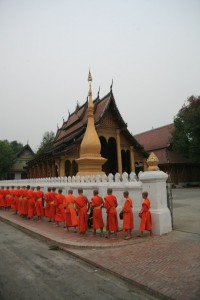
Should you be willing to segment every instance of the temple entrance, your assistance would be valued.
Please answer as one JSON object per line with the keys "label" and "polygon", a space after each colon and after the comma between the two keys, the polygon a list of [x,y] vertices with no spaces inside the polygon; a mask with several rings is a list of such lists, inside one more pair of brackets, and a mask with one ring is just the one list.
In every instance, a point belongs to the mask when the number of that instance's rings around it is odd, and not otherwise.
{"label": "temple entrance", "polygon": [[131,170],[130,163],[130,152],[128,149],[127,151],[123,150],[121,151],[122,163],[122,172],[126,172],[126,173],[130,174]]}
{"label": "temple entrance", "polygon": [[70,176],[73,177],[71,176],[76,176],[76,175],[78,171],[78,166],[75,160],[74,160],[71,162],[70,160],[66,160],[65,163],[65,176],[68,176],[66,177]]}
{"label": "temple entrance", "polygon": [[110,173],[115,174],[118,172],[117,157],[117,152],[116,141],[113,137],[109,138],[108,143],[105,138],[101,136],[100,138],[101,146],[101,156],[107,159],[107,162],[104,164],[102,169],[105,173],[107,175]]}
{"label": "temple entrance", "polygon": [[68,176],[66,177],[71,176],[71,164],[70,160],[66,160],[65,163],[65,176]]}

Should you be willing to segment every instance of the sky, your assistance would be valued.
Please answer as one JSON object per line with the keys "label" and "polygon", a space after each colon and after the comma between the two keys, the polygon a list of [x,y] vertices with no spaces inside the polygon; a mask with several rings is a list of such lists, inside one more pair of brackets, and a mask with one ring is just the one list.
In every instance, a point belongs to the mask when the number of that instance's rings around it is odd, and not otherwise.
{"label": "sky", "polygon": [[94,100],[100,87],[100,98],[108,93],[113,79],[113,92],[118,108],[130,131],[133,135],[172,123],[174,118],[190,95],[200,95],[200,0],[77,0],[0,0],[0,140],[6,139],[10,141],[16,140],[24,145],[28,143],[35,152],[38,148],[46,131],[56,131],[68,117],[68,112],[72,113],[75,109],[77,102],[81,105],[87,100],[88,86],[87,78],[89,69],[93,78],[92,87]]}

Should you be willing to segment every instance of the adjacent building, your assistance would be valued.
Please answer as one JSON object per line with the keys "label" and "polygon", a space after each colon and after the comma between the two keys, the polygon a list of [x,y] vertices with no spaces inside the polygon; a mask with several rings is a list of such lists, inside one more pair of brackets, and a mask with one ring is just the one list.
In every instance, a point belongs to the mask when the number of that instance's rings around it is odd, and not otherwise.
{"label": "adjacent building", "polygon": [[28,175],[27,174],[27,163],[34,158],[34,153],[30,146],[27,144],[17,153],[12,166],[11,167],[8,174],[7,175],[8,179],[26,179]]}
{"label": "adjacent building", "polygon": [[166,172],[170,176],[168,180],[175,184],[184,185],[194,185],[200,183],[200,164],[195,164],[178,153],[172,150],[171,139],[172,132],[174,129],[174,124],[170,124],[138,134],[134,136],[137,141],[141,144],[148,153],[153,152],[158,157],[159,161],[159,167],[162,171]]}

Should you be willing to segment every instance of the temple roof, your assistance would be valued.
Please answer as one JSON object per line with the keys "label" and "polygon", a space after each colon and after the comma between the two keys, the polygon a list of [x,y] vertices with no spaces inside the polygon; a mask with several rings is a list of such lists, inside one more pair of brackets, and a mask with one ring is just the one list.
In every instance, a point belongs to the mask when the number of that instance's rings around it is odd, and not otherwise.
{"label": "temple roof", "polygon": [[[87,125],[87,113],[88,101],[84,101],[86,102],[81,106],[77,106],[76,110],[73,113],[69,114],[68,118],[57,131],[55,139],[53,144],[49,152],[56,154],[66,150],[69,150],[69,146],[73,143],[73,145],[79,144],[82,139],[84,133]],[[137,141],[130,133],[127,128],[127,124],[124,121],[117,107],[112,90],[101,99],[98,97],[93,101],[94,105],[94,116],[95,126],[97,127],[107,110],[112,106],[112,110],[114,117],[118,124],[120,129],[124,129],[124,133],[132,142],[135,148],[143,152],[144,155],[147,156],[145,151]]]}
{"label": "temple roof", "polygon": [[23,146],[21,150],[16,154],[16,158],[17,158],[23,155],[24,152],[27,151],[33,156],[35,155],[35,154],[31,148],[27,143],[25,146]]}
{"label": "temple roof", "polygon": [[154,129],[135,135],[134,136],[140,144],[144,147],[146,151],[152,151],[156,149],[160,149],[169,147],[170,143],[171,134],[174,128],[174,124],[171,124],[167,125]]}
{"label": "temple roof", "polygon": [[149,152],[153,152],[157,156],[159,160],[159,164],[164,164],[168,163],[175,164],[185,163],[189,163],[189,160],[185,158],[180,154],[176,152],[171,150],[171,136],[174,129],[174,124],[169,124],[158,128],[135,135],[134,136],[139,143],[143,146],[145,150]]}

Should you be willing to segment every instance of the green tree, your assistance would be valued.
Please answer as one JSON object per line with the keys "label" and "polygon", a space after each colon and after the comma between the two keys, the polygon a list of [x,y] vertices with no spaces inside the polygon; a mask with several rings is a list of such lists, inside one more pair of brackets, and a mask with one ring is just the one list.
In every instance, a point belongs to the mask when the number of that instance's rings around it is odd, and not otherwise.
{"label": "green tree", "polygon": [[196,96],[191,96],[182,107],[178,113],[174,120],[174,124],[175,128],[172,134],[172,149],[182,154],[193,162],[200,163],[200,96],[194,97]]}
{"label": "green tree", "polygon": [[7,173],[13,162],[14,156],[14,152],[11,145],[10,144],[7,140],[1,140],[0,143],[0,179],[6,179],[7,177]]}
{"label": "green tree", "polygon": [[14,154],[16,154],[22,150],[23,146],[24,145],[20,143],[15,140],[13,141],[11,141],[10,144],[13,150]]}
{"label": "green tree", "polygon": [[37,156],[42,154],[49,150],[50,149],[53,142],[55,138],[55,136],[54,132],[50,131],[46,132],[45,132],[42,139],[41,143],[38,149],[36,154]]}

